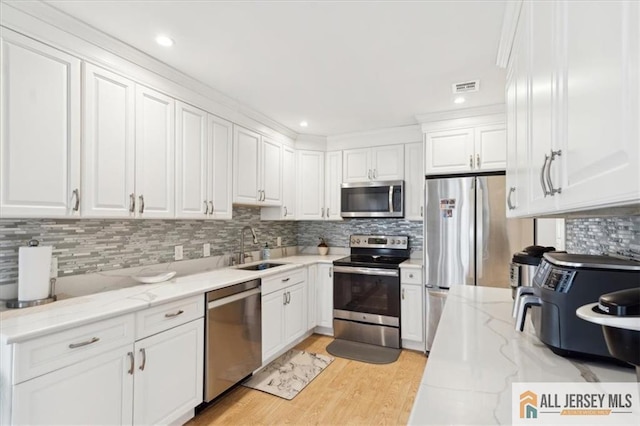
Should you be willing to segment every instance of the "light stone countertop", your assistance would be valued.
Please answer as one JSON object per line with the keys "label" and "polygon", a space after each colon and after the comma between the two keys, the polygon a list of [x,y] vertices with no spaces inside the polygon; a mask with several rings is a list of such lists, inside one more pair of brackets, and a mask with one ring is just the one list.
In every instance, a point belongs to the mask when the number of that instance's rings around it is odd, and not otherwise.
{"label": "light stone countertop", "polygon": [[401,263],[400,266],[401,268],[420,269],[422,268],[423,264],[423,262],[421,258],[411,258]]}
{"label": "light stone countertop", "polygon": [[84,324],[144,309],[183,298],[200,294],[213,290],[242,282],[294,270],[315,263],[329,263],[345,255],[298,255],[268,260],[274,263],[284,263],[288,265],[260,271],[250,271],[240,270],[235,267],[224,268],[196,274],[181,276],[160,284],[144,284],[72,298],[57,301],[50,304],[17,310],[7,310],[0,313],[0,343],[5,344],[15,343],[75,327]]}
{"label": "light stone countertop", "polygon": [[510,290],[486,287],[458,286],[450,290],[423,376],[409,420],[409,425],[432,425],[511,424],[511,383],[516,382],[582,382],[591,381],[612,382],[636,382],[635,370],[602,363],[580,361],[556,355],[537,339],[529,320],[524,333],[515,331],[511,312],[513,303]]}

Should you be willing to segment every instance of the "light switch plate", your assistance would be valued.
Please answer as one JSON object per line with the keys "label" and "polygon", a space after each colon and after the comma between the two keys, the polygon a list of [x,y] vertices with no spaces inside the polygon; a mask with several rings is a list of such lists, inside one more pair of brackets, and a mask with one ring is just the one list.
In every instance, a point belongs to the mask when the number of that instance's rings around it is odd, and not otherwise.
{"label": "light switch plate", "polygon": [[279,235],[276,240],[276,246],[279,247],[282,245],[282,239]]}
{"label": "light switch plate", "polygon": [[210,248],[210,243],[204,243],[203,246],[203,257],[208,257],[211,255]]}
{"label": "light switch plate", "polygon": [[175,257],[174,257],[176,261],[184,259],[183,258],[183,246],[181,245],[177,245],[179,246],[175,246]]}

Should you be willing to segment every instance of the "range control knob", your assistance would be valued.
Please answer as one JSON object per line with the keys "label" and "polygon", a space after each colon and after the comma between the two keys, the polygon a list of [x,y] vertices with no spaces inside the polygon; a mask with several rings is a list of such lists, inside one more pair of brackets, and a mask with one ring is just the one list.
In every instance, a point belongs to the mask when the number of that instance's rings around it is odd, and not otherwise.
{"label": "range control knob", "polygon": [[351,243],[354,244],[355,244],[355,239],[351,239]]}
{"label": "range control knob", "polygon": [[358,239],[355,241],[359,244],[360,243],[360,239]]}

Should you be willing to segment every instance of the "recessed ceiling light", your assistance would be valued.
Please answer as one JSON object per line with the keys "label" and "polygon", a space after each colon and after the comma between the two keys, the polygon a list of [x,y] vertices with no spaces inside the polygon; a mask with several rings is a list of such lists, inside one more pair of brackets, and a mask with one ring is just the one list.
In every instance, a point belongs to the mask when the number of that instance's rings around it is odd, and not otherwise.
{"label": "recessed ceiling light", "polygon": [[160,45],[166,47],[170,47],[174,44],[174,40],[167,36],[163,35],[160,35],[156,36],[155,41]]}
{"label": "recessed ceiling light", "polygon": [[463,97],[456,97],[453,102],[456,104],[461,104],[465,102],[465,98]]}
{"label": "recessed ceiling light", "polygon": [[307,121],[303,121],[298,124],[302,127],[308,127],[308,123]]}

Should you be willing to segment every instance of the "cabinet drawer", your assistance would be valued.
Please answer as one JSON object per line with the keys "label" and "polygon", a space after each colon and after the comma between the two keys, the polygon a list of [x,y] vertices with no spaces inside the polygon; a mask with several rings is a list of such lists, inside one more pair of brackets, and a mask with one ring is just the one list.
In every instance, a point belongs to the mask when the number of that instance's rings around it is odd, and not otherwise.
{"label": "cabinet drawer", "polygon": [[419,285],[423,284],[422,279],[422,270],[413,268],[401,268],[401,284],[415,284]]}
{"label": "cabinet drawer", "polygon": [[14,384],[20,383],[24,381],[78,362],[124,345],[133,344],[134,340],[134,313],[77,327],[73,329],[60,332],[24,342],[15,344],[14,349],[15,369]]}
{"label": "cabinet drawer", "polygon": [[136,313],[136,331],[135,338],[138,340],[163,331],[204,316],[204,307],[205,295],[199,295],[150,308]]}
{"label": "cabinet drawer", "polygon": [[295,284],[305,281],[306,271],[304,267],[296,270],[276,275],[262,279],[262,294],[264,295],[269,294]]}

